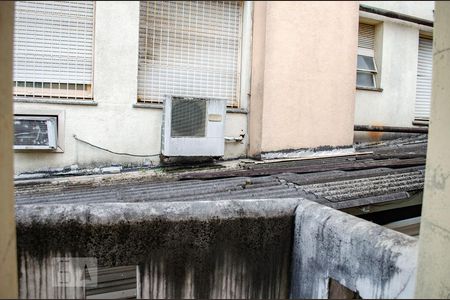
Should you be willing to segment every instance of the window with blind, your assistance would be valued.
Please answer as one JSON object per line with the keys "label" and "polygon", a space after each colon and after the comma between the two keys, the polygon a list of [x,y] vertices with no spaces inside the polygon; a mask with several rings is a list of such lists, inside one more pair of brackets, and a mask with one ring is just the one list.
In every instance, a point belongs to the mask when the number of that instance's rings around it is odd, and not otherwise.
{"label": "window with blind", "polygon": [[241,38],[242,1],[141,1],[140,7],[138,91],[138,102],[162,103],[165,95],[218,98],[227,99],[228,106],[239,107],[240,50]]}
{"label": "window with blind", "polygon": [[376,81],[375,77],[377,73],[376,63],[374,57],[375,27],[372,25],[361,23],[359,23],[358,40],[357,72],[357,80],[356,85],[360,88],[376,88]]}
{"label": "window with blind", "polygon": [[94,1],[16,1],[15,6],[15,16],[13,89],[15,97],[51,98],[70,99],[92,99],[93,55]]}
{"label": "window with blind", "polygon": [[419,39],[418,55],[417,72],[416,91],[415,110],[415,119],[429,120],[430,115],[431,100],[432,82],[432,62],[433,58],[432,53],[432,44],[433,42],[431,38],[420,36]]}

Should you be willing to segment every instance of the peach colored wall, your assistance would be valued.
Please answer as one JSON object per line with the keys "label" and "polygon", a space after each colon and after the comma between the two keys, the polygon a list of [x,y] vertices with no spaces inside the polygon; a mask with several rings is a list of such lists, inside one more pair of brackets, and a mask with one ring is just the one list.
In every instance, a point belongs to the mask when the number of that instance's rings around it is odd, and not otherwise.
{"label": "peach colored wall", "polygon": [[[259,13],[258,8],[263,3],[256,3],[254,18],[254,62],[252,86],[251,110],[257,105],[261,112],[250,111],[250,133],[258,132],[253,127],[261,126],[260,150],[250,144],[250,155],[261,152],[331,145],[338,146],[353,144],[353,134],[358,20],[359,9],[358,2],[312,2],[308,1],[290,2],[267,1],[265,14]],[[258,136],[250,136],[250,143],[258,143]],[[263,64],[259,60],[258,55],[264,55]],[[260,30],[260,25],[266,30]]]}

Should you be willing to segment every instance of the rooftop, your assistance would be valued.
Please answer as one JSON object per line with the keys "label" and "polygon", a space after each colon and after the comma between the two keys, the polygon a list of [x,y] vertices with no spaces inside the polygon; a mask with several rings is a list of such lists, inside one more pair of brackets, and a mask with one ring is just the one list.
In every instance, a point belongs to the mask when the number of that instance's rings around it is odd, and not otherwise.
{"label": "rooftop", "polygon": [[[196,292],[199,298],[206,298],[210,295],[225,295],[230,289],[221,289],[223,280],[227,281],[244,272],[251,283],[240,280],[242,297],[258,298],[261,292],[264,298],[287,298],[289,288],[291,247],[295,240],[291,233],[305,230],[301,237],[320,232],[325,236],[314,236],[313,243],[300,243],[306,248],[293,256],[307,255],[309,247],[322,248],[321,241],[331,239],[321,263],[333,267],[335,262],[326,261],[326,257],[341,257],[346,267],[348,257],[357,258],[356,265],[371,259],[382,259],[384,264],[396,266],[397,254],[389,255],[393,249],[408,258],[417,243],[417,239],[386,229],[386,227],[415,236],[418,231],[418,217],[396,222],[421,205],[427,140],[427,135],[419,135],[412,138],[375,143],[354,145],[352,151],[305,152],[297,151],[301,157],[294,158],[292,153],[272,155],[278,159],[258,161],[245,159],[200,166],[175,166],[112,174],[73,176],[72,170],[16,182],[16,209],[18,245],[20,255],[22,292],[55,298],[54,290],[41,288],[41,279],[35,270],[47,274],[52,253],[64,252],[68,255],[98,258],[98,287],[86,288],[87,298],[106,297],[115,293],[132,297],[138,295],[152,298],[165,292],[171,298]],[[342,243],[352,245],[356,239],[359,245],[355,251],[343,251],[344,255],[331,256],[326,253],[335,253]],[[323,205],[348,212],[368,220],[382,220],[383,227],[328,208]],[[184,287],[182,278],[191,272],[197,277],[191,284]],[[349,233],[344,230],[349,222],[359,229]],[[364,273],[366,277],[389,281],[391,276],[370,276]],[[404,272],[407,276],[412,263],[408,263]],[[336,269],[347,272],[338,262]],[[161,290],[154,290],[148,286],[161,286]],[[246,265],[245,271],[234,268]],[[205,287],[204,283],[210,281],[214,283]],[[221,276],[216,276],[216,270],[220,270]],[[318,222],[323,218],[330,222]]]}
{"label": "rooftop", "polygon": [[165,168],[146,172],[136,172],[111,175],[104,175],[50,178],[39,180],[24,180],[16,182],[16,201],[17,205],[32,204],[47,204],[54,203],[63,204],[121,202],[160,202],[276,198],[291,198],[302,197],[338,209],[344,209],[366,205],[407,199],[423,190],[427,135],[417,135],[413,137],[375,143],[356,144],[352,153],[337,154],[325,156],[316,155],[308,157],[265,160],[261,161],[241,160],[214,165],[202,170]]}

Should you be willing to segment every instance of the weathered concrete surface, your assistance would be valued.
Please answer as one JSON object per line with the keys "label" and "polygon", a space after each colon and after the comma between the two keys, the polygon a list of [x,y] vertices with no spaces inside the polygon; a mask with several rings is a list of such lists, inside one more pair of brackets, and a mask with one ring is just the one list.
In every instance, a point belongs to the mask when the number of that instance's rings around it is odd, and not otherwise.
{"label": "weathered concrete surface", "polygon": [[412,298],[414,294],[417,250],[417,239],[405,235],[366,221],[307,200],[302,200],[296,211],[292,265],[291,298],[328,298],[329,277],[333,279],[350,289],[359,293],[362,298]]}
{"label": "weathered concrete surface", "polygon": [[55,289],[49,285],[50,259],[60,253],[70,257],[97,257],[99,266],[139,265],[137,295],[141,298],[286,298],[290,295],[294,298],[327,298],[330,277],[366,298],[412,298],[415,283],[417,239],[405,235],[307,200],[290,198],[283,199],[231,200],[167,202],[71,204],[38,204],[18,205],[16,209],[20,273],[20,294],[21,298],[46,297],[56,298],[81,297],[82,289]]}
{"label": "weathered concrete surface", "polygon": [[19,263],[24,267],[24,260],[32,264],[21,269],[20,294],[23,298],[46,295],[57,298],[67,295],[78,295],[76,291],[57,292],[39,289],[49,289],[41,284],[43,275],[35,276],[48,269],[48,260],[55,253],[81,257],[97,257],[99,266],[140,265],[137,294],[145,298],[288,298],[289,278],[294,210],[300,199],[267,199],[263,200],[245,200],[139,203],[109,203],[82,205],[76,204],[18,205],[16,212],[18,224],[18,248],[21,255]]}
{"label": "weathered concrete surface", "polygon": [[77,274],[71,278],[70,278],[76,286],[68,286],[58,285],[56,281],[61,278],[54,273],[58,270],[54,266],[54,262],[53,258],[58,257],[65,257],[70,258],[71,254],[62,254],[58,252],[51,252],[46,257],[38,258],[24,252],[20,257],[20,264],[19,268],[20,272],[19,285],[20,286],[19,295],[19,299],[82,299],[85,295],[85,288],[81,282],[82,274],[84,270],[78,266],[70,263],[66,265],[67,267],[66,271],[70,274]]}

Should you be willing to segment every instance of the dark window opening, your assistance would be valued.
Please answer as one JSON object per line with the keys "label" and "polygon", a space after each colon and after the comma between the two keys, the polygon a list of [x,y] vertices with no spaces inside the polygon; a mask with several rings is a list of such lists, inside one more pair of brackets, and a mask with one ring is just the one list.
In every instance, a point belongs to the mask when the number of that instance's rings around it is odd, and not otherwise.
{"label": "dark window opening", "polygon": [[339,283],[339,282],[331,278],[329,278],[328,295],[328,299],[362,299],[358,292],[357,291],[353,291]]}

